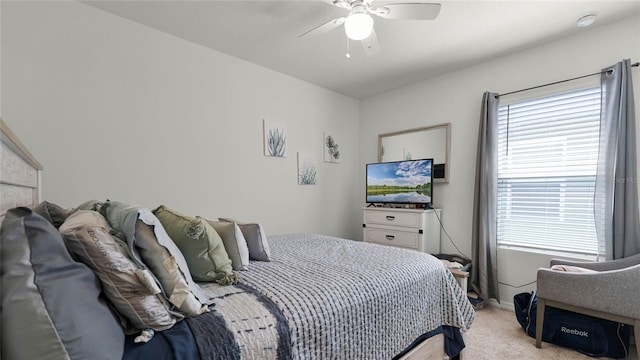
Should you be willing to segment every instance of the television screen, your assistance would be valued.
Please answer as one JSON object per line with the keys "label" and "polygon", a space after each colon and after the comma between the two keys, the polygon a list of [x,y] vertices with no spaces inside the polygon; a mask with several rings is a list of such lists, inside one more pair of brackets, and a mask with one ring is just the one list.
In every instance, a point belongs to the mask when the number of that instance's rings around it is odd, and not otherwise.
{"label": "television screen", "polygon": [[415,204],[420,205],[425,208],[432,205],[432,201],[433,159],[421,159],[419,160],[412,160],[366,164],[366,171],[367,178],[366,183],[366,203],[393,204]]}

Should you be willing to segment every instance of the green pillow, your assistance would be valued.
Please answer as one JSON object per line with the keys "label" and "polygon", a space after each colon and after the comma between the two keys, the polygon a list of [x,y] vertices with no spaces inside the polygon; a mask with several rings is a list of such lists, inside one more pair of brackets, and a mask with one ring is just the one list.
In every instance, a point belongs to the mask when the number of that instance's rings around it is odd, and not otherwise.
{"label": "green pillow", "polygon": [[190,290],[188,282],[179,267],[176,258],[172,256],[168,249],[161,245],[157,239],[154,230],[154,226],[145,224],[142,220],[138,219],[135,225],[136,248],[144,262],[157,278],[161,284],[167,296],[169,301],[188,316],[196,316],[208,311],[207,307],[201,304],[195,296]]}
{"label": "green pillow", "polygon": [[225,249],[231,260],[233,269],[247,271],[249,264],[249,252],[246,240],[238,225],[232,222],[224,222],[212,221],[199,217],[204,220],[215,229],[219,236],[222,238]]}
{"label": "green pillow", "polygon": [[239,277],[232,272],[232,263],[224,247],[223,241],[217,233],[205,220],[185,215],[170,209],[163,205],[152,211],[160,221],[167,233],[176,244],[184,256],[187,263],[193,279],[200,281],[214,281],[222,285],[232,284],[238,281]]}

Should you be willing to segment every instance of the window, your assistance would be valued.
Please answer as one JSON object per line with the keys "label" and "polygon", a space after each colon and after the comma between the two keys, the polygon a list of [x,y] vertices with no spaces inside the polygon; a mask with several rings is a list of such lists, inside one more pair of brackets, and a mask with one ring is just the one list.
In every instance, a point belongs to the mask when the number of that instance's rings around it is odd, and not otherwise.
{"label": "window", "polygon": [[598,150],[600,115],[600,86],[577,90],[500,106],[499,111],[497,228],[497,245],[543,250],[582,255],[597,255],[598,249],[595,227],[593,206]]}

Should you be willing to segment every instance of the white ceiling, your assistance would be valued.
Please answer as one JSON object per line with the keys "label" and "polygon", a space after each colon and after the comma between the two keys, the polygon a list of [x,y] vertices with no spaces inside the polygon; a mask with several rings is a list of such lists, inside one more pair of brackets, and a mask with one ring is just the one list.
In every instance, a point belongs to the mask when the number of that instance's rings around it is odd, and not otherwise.
{"label": "white ceiling", "polygon": [[497,1],[477,0],[473,1],[443,0],[439,16],[433,21],[375,19],[375,30],[382,50],[377,55],[366,56],[359,42],[351,42],[351,58],[346,58],[346,37],[342,27],[318,36],[297,38],[303,33],[336,17],[344,16],[347,11],[322,1],[191,1],[187,0],[125,1],[93,1],[84,3],[173,35],[236,57],[355,98],[361,99],[447,72],[510,53],[580,31],[588,31],[589,28],[577,28],[575,20],[585,13],[598,12],[597,20],[591,27],[601,26],[640,12],[640,0],[614,1],[538,1],[507,0]]}

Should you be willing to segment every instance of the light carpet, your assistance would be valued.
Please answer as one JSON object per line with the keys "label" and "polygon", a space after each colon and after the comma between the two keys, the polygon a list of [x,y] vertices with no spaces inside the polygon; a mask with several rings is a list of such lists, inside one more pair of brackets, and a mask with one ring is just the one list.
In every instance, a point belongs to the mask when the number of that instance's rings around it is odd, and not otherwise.
{"label": "light carpet", "polygon": [[[517,321],[514,312],[493,306],[489,306],[477,311],[476,318],[469,331],[464,334],[466,346],[463,356],[464,360],[494,360],[507,359],[530,360],[576,360],[595,359],[573,350],[547,343],[543,343],[541,350],[535,347],[535,339],[527,336]],[[627,360],[638,360],[635,346],[632,346]]]}

